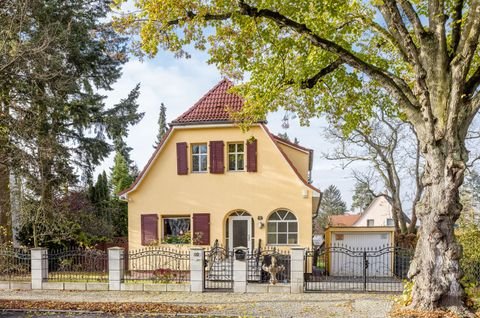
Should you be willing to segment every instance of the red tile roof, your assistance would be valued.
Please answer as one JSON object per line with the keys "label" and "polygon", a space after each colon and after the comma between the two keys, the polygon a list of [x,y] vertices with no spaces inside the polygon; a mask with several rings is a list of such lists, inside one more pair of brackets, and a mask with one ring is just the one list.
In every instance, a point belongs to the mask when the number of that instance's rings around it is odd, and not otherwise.
{"label": "red tile roof", "polygon": [[233,83],[227,79],[223,79],[190,108],[176,119],[172,121],[172,125],[179,124],[189,124],[209,122],[231,122],[233,121],[230,115],[233,112],[239,111],[243,107],[244,101],[240,96],[227,92],[233,85]]}
{"label": "red tile roof", "polygon": [[329,217],[329,225],[332,226],[351,226],[355,224],[357,220],[361,217],[361,214],[356,214],[352,215],[333,215]]}

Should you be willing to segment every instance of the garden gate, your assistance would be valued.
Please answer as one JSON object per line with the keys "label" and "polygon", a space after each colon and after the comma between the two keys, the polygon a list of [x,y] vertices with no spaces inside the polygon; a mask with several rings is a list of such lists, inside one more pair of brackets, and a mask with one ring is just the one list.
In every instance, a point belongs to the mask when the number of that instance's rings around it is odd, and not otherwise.
{"label": "garden gate", "polygon": [[376,248],[369,248],[365,249],[355,248],[351,248],[344,246],[331,246],[323,249],[311,250],[306,252],[305,263],[305,291],[324,292],[340,291],[399,292],[403,291],[403,281],[407,278],[407,274],[411,259],[413,254],[413,250],[396,247],[387,246]]}

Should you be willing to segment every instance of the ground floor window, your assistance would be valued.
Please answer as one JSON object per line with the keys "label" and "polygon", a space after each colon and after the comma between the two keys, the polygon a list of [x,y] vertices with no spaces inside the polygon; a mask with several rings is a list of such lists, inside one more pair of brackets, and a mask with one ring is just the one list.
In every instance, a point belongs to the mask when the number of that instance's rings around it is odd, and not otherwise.
{"label": "ground floor window", "polygon": [[163,243],[172,244],[189,244],[191,241],[191,237],[190,216],[181,216],[177,217],[163,217]]}
{"label": "ground floor window", "polygon": [[267,224],[267,244],[275,245],[279,245],[298,244],[298,223],[297,219],[294,214],[289,211],[285,210],[278,210],[273,213],[269,218]]}

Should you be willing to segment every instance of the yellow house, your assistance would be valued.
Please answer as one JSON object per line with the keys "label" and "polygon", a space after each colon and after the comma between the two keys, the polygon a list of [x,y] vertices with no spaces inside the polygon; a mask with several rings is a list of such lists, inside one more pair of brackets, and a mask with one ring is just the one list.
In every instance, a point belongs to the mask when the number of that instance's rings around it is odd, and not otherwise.
{"label": "yellow house", "polygon": [[308,182],[312,165],[313,154],[312,150],[283,140],[271,134],[263,121],[252,125],[245,133],[234,123],[229,114],[243,107],[243,100],[238,96],[227,92],[233,84],[227,80],[222,80],[195,104],[170,124],[170,128],[138,178],[130,188],[120,193],[120,197],[128,202],[129,248],[133,250],[147,245],[182,244],[187,247],[193,245],[211,245],[216,240],[230,249],[240,246],[252,248],[271,246],[282,248],[295,246],[310,247],[312,243],[312,218],[317,213],[322,193]]}

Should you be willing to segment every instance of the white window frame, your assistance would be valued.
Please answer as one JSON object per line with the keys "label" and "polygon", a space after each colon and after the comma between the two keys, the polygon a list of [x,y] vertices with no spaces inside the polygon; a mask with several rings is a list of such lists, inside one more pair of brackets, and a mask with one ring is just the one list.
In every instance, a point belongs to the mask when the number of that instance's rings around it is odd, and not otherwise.
{"label": "white window frame", "polygon": [[[387,218],[386,221],[386,226],[394,226],[394,222],[393,218]],[[389,220],[391,223],[392,224],[389,224]]]}
{"label": "white window frame", "polygon": [[[195,144],[191,144],[191,160],[192,172],[195,173],[203,173],[208,172],[208,147],[207,143],[193,143]],[[200,170],[195,170],[194,161],[193,157],[198,157],[198,169]],[[206,162],[205,167],[202,167],[202,157],[206,157]],[[194,153],[194,146],[199,146],[199,151],[198,153]],[[201,146],[205,146],[205,152],[201,152]]]}
{"label": "white window frame", "polygon": [[[294,213],[288,210],[284,209],[280,209],[275,211],[271,214],[267,220],[267,228],[266,232],[267,236],[267,245],[274,246],[275,246],[298,245],[299,239],[299,224],[298,219]],[[268,227],[269,223],[287,223],[286,230],[286,232],[279,232],[278,229],[278,224],[276,232],[269,232]],[[279,211],[286,211],[287,213],[283,219],[277,220],[271,220],[271,216],[277,213],[277,215]],[[285,234],[287,238],[287,243],[278,243],[278,235],[280,234]],[[297,225],[297,231],[295,232],[290,232],[289,229],[288,223],[296,223]],[[288,238],[289,234],[296,234],[296,242],[294,243],[288,243]],[[269,242],[269,234],[276,234],[276,243],[273,243]],[[295,220],[286,220],[285,218],[289,213],[293,215],[295,218]],[[280,219],[280,215],[278,215],[279,217]]]}
{"label": "white window frame", "polygon": [[[245,171],[245,157],[246,159],[245,152],[245,143],[241,142],[232,142],[227,144],[227,157],[228,171]],[[235,165],[234,169],[230,169],[230,155],[234,155],[235,159]],[[241,167],[238,166],[238,158],[240,154],[243,155],[243,166]],[[235,150],[234,152],[230,152],[230,145],[234,145],[235,146]],[[243,151],[241,152],[238,151],[238,145],[243,145]]]}
{"label": "white window frame", "polygon": [[[374,225],[374,219],[367,219],[367,227],[373,227]],[[372,223],[370,226],[369,221],[373,222]]]}

